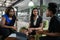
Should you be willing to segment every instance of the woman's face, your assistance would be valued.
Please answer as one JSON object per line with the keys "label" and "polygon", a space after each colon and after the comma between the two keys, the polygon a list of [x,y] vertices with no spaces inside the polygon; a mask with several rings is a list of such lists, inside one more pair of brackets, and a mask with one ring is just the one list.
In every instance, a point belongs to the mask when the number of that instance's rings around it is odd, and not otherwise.
{"label": "woman's face", "polygon": [[10,10],[9,15],[12,16],[15,14],[14,10]]}
{"label": "woman's face", "polygon": [[49,11],[47,8],[46,12],[46,16],[49,17],[52,15],[52,11]]}
{"label": "woman's face", "polygon": [[38,15],[38,11],[39,10],[35,9],[34,8],[33,13],[36,17]]}

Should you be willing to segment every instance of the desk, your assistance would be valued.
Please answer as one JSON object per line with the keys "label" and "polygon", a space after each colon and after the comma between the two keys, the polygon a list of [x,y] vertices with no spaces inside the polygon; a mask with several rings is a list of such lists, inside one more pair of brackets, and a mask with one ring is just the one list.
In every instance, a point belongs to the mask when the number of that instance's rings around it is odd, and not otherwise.
{"label": "desk", "polygon": [[8,37],[4,40],[17,40],[17,38],[13,37]]}
{"label": "desk", "polygon": [[14,32],[13,34],[9,35],[5,40],[17,40],[16,35]]}
{"label": "desk", "polygon": [[7,36],[6,40],[27,40],[27,36],[25,34],[17,32],[18,33],[11,34],[8,38]]}

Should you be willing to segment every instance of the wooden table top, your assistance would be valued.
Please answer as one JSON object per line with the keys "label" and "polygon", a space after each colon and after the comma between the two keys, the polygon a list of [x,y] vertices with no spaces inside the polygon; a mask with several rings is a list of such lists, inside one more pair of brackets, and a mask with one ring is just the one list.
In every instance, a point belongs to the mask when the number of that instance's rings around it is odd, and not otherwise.
{"label": "wooden table top", "polygon": [[4,40],[17,40],[17,38],[12,37],[8,37]]}

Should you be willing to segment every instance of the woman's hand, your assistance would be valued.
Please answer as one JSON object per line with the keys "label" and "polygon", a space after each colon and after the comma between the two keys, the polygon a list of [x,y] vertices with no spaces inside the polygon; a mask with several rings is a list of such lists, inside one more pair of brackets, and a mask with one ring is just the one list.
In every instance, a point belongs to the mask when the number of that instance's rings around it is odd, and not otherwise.
{"label": "woman's hand", "polygon": [[33,29],[39,31],[37,30],[42,31],[44,30],[41,28],[35,28]]}
{"label": "woman's hand", "polygon": [[11,28],[15,30],[16,30],[18,29],[14,26],[14,27]]}
{"label": "woman's hand", "polygon": [[36,29],[32,28],[28,28],[29,33],[30,33],[34,30]]}
{"label": "woman's hand", "polygon": [[36,30],[40,30],[40,28],[33,28]]}
{"label": "woman's hand", "polygon": [[28,37],[28,31],[26,30],[24,30],[24,32]]}

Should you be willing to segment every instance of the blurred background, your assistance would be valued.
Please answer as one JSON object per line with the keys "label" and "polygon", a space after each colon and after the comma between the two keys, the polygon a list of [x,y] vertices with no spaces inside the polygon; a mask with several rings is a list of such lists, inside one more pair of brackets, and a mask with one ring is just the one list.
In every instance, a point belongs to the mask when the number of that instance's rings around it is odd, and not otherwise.
{"label": "blurred background", "polygon": [[[52,2],[57,3],[58,8],[57,6],[57,13],[56,11],[57,14],[56,15],[59,19],[58,20],[60,21],[60,0],[0,0],[0,22],[1,20],[2,15],[6,14],[5,13],[5,9],[8,7],[12,6],[14,8],[15,12],[15,14],[18,20],[17,21],[14,26],[18,27],[17,28],[17,32],[19,32],[23,29],[21,28],[28,28],[29,26],[30,18],[32,9],[36,7],[37,9],[38,7],[39,13],[39,14],[43,19],[43,24],[44,22],[43,28],[44,26],[43,30],[48,30],[48,26],[49,28],[48,24],[49,26],[50,17],[46,17],[46,10],[48,6],[48,3]],[[12,34],[8,37],[17,37],[16,36],[16,34]],[[47,35],[43,35],[41,36],[45,36]],[[15,40],[17,39],[14,38],[14,39]],[[9,40],[9,38],[7,39],[8,40]],[[13,38],[12,39],[10,38],[12,40],[13,40]],[[39,36],[40,36],[40,35],[39,34]]]}
{"label": "blurred background", "polygon": [[30,19],[32,9],[36,7],[38,8],[40,16],[42,16],[44,24],[46,25],[43,25],[47,27],[43,30],[47,30],[48,28],[48,23],[50,18],[51,17],[47,18],[49,17],[46,17],[46,9],[49,2],[53,2],[57,3],[58,8],[56,9],[59,10],[57,14],[55,15],[58,16],[60,19],[60,0],[0,0],[0,20],[1,22],[1,17],[5,12],[6,7],[13,6],[16,12],[16,16],[18,20],[15,25],[16,27],[17,25],[17,29],[18,33],[21,27],[25,27],[28,28],[29,24],[29,19],[30,21],[29,17]]}

